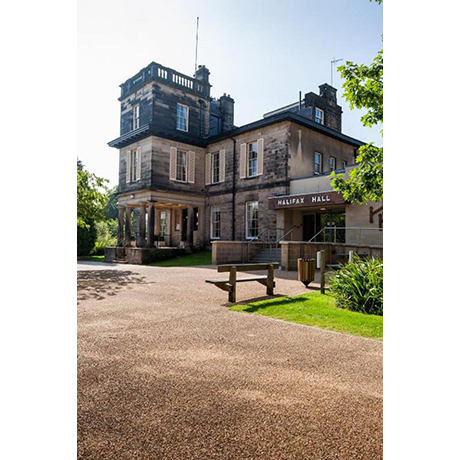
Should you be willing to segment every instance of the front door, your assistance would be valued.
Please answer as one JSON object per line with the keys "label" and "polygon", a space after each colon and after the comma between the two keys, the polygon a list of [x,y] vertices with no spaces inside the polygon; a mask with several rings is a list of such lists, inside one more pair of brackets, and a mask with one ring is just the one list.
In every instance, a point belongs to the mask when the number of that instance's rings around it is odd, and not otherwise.
{"label": "front door", "polygon": [[316,219],[315,214],[305,214],[307,215],[303,215],[303,241],[308,241],[315,236],[316,232]]}

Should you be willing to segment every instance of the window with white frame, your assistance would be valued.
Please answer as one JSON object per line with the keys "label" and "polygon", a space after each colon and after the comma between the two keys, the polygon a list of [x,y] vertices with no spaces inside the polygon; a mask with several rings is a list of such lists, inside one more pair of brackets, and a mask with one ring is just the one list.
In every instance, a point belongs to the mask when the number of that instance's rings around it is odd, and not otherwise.
{"label": "window with white frame", "polygon": [[342,160],[342,168],[345,169],[347,165],[347,161],[346,160]]}
{"label": "window with white frame", "polygon": [[210,185],[217,184],[221,183],[225,181],[225,149],[221,149],[220,151],[206,154],[205,159],[205,185]]}
{"label": "window with white frame", "polygon": [[258,159],[258,155],[257,142],[252,142],[247,144],[248,146],[248,177],[251,177],[257,175],[258,171],[257,164]]}
{"label": "window with white frame", "polygon": [[321,174],[322,172],[322,154],[317,152],[315,152],[314,159],[314,174]]}
{"label": "window with white frame", "polygon": [[330,156],[329,159],[329,167],[330,171],[332,171],[336,170],[336,158],[332,156]]}
{"label": "window with white frame", "polygon": [[220,153],[219,152],[211,154],[211,183],[216,183],[220,182]]}
{"label": "window with white frame", "polygon": [[189,108],[189,107],[182,104],[177,104],[176,123],[176,129],[187,132],[188,130]]}
{"label": "window with white frame", "polygon": [[191,151],[180,150],[176,147],[172,146],[170,148],[170,155],[169,174],[170,180],[182,182],[187,183],[195,183],[195,152]]}
{"label": "window with white frame", "polygon": [[211,210],[211,239],[220,239],[221,235],[221,214],[220,207],[212,207]]}
{"label": "window with white frame", "polygon": [[240,144],[240,179],[251,178],[263,175],[264,153],[264,139],[261,138],[256,141]]}
{"label": "window with white frame", "polygon": [[315,107],[315,122],[322,124],[324,124],[324,111],[321,109]]}
{"label": "window with white frame", "polygon": [[176,179],[177,181],[186,182],[187,180],[187,151],[177,150],[176,165]]}
{"label": "window with white frame", "polygon": [[257,237],[259,233],[259,224],[258,220],[259,202],[246,202],[246,238],[248,239]]}
{"label": "window with white frame", "polygon": [[132,113],[132,128],[133,130],[139,128],[140,126],[140,111],[139,104],[137,104],[133,106]]}
{"label": "window with white frame", "polygon": [[127,151],[127,155],[126,159],[127,163],[126,168],[126,180],[129,184],[129,182],[134,182],[140,180],[141,176],[141,148],[139,147],[136,149],[131,151],[131,150]]}

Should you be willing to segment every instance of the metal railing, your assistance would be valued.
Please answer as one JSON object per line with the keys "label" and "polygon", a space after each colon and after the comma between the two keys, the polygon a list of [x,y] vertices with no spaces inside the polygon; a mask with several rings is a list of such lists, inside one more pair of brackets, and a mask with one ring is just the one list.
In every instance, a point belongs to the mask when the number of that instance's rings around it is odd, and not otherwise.
{"label": "metal railing", "polygon": [[246,261],[250,261],[250,244],[257,242],[257,243],[261,244],[261,250],[268,248],[270,252],[270,256],[272,255],[272,251],[280,247],[279,243],[287,237],[292,235],[292,232],[296,229],[301,227],[298,225],[296,225],[286,232],[280,237],[277,236],[284,231],[284,228],[274,228],[266,227],[256,236],[251,238],[246,241]]}
{"label": "metal railing", "polygon": [[361,227],[337,227],[324,227],[311,238],[308,242],[317,242],[319,236],[322,234],[326,235],[326,231],[329,231],[329,234],[327,238],[322,240],[321,242],[326,242],[337,243],[337,230],[343,233],[338,233],[344,241],[340,241],[340,243],[345,243],[346,241],[345,235],[347,231],[358,231],[358,243],[355,244],[361,244],[362,236],[362,231],[376,231],[383,232],[383,229],[379,228]]}
{"label": "metal railing", "polygon": [[275,242],[275,244],[277,244],[283,240],[284,240],[284,238],[291,234],[295,229],[300,228],[300,225],[294,225],[291,229],[278,239]]}

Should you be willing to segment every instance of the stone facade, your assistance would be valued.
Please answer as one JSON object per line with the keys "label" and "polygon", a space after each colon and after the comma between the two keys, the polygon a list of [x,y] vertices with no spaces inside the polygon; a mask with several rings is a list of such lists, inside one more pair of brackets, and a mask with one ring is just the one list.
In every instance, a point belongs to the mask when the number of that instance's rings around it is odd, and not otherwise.
{"label": "stone facade", "polygon": [[[213,241],[248,241],[259,232],[266,232],[274,241],[295,225],[295,229],[290,237],[302,238],[302,212],[299,215],[268,208],[269,198],[292,194],[291,186],[299,179],[317,183],[318,172],[315,168],[315,153],[322,153],[322,167],[319,176],[329,173],[329,158],[334,157],[336,169],[354,163],[357,149],[362,143],[341,133],[341,108],[337,105],[335,89],[326,84],[320,86],[320,94],[308,93],[298,109],[292,106],[274,111],[256,122],[240,127],[234,127],[234,101],[227,93],[215,100],[210,95],[209,70],[201,65],[192,78],[156,63],[152,63],[122,85],[120,127],[120,137],[110,142],[110,146],[119,149],[119,244],[123,246],[134,241],[137,247],[169,246],[211,247]],[[314,121],[314,108],[322,109],[325,117],[321,123]],[[178,109],[178,105],[185,107],[186,123]],[[361,211],[353,210],[349,217],[358,216]],[[250,231],[249,226],[248,208],[252,213]],[[223,252],[235,250],[236,246],[230,246]],[[186,129],[178,123],[179,115]],[[211,219],[219,217],[218,225]]]}

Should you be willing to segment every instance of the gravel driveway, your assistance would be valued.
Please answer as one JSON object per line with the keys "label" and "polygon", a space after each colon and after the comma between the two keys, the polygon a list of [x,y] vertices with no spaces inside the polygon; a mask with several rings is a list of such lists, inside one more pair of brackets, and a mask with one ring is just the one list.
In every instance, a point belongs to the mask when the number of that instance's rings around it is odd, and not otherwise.
{"label": "gravel driveway", "polygon": [[[375,341],[288,323],[265,317],[229,311],[226,307],[227,293],[207,283],[204,279],[221,277],[213,267],[174,268],[78,263],[78,458],[87,460],[160,459],[184,460],[189,459],[363,459],[370,460],[382,458],[382,342]],[[275,294],[292,295],[305,293],[303,285],[294,279],[295,274],[277,271]],[[265,287],[257,283],[240,283],[237,295],[238,302],[265,296]]]}

